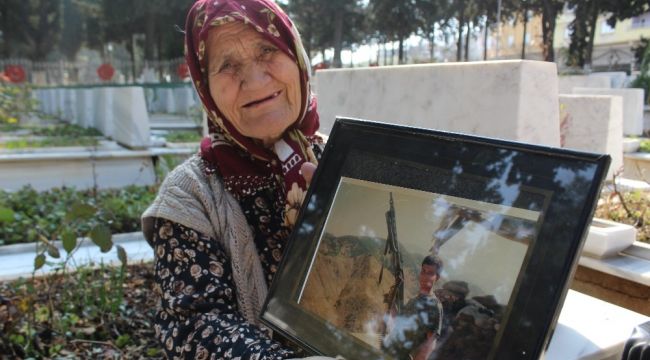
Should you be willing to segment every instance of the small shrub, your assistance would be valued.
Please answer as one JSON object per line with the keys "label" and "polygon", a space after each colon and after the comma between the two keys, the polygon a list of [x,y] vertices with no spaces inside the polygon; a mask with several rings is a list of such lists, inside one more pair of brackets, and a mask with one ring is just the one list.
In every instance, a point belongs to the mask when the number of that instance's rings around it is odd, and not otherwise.
{"label": "small shrub", "polygon": [[78,191],[72,188],[57,188],[47,191],[39,192],[27,186],[16,192],[8,192],[0,190],[0,209],[4,208],[12,212],[14,221],[4,224],[0,229],[0,245],[30,242],[35,242],[39,240],[39,234],[49,239],[53,239],[59,226],[64,221],[67,211],[76,203],[86,203],[99,209],[86,222],[80,225],[80,232],[86,232],[96,225],[106,225],[112,233],[118,233],[140,231],[140,215],[153,200],[156,194],[157,189],[153,187],[131,186],[120,189],[100,190],[95,193],[91,190]]}
{"label": "small shrub", "polygon": [[21,120],[37,113],[38,111],[38,101],[31,96],[31,88],[27,85],[17,85],[0,82],[0,125],[14,125],[20,123]]}
{"label": "small shrub", "polygon": [[640,142],[640,145],[638,150],[639,152],[643,152],[650,153],[650,139],[645,139]]}
{"label": "small shrub", "polygon": [[636,191],[631,192],[614,192],[602,195],[595,214],[596,217],[602,218],[635,226],[637,229],[637,240],[643,242],[650,243],[650,194],[646,192]]}

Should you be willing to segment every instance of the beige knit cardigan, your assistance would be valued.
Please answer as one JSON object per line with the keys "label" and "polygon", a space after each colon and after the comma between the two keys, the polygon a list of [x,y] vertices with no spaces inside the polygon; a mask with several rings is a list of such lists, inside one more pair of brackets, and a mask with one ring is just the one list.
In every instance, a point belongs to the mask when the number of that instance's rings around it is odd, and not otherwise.
{"label": "beige knit cardigan", "polygon": [[142,229],[147,241],[152,244],[154,218],[163,218],[193,229],[221,243],[230,257],[239,310],[248,322],[259,325],[258,318],[268,291],[260,260],[259,259],[252,232],[238,202],[227,192],[218,176],[210,176],[206,174],[203,162],[198,155],[194,155],[169,173],[160,188],[155,200],[142,216]]}

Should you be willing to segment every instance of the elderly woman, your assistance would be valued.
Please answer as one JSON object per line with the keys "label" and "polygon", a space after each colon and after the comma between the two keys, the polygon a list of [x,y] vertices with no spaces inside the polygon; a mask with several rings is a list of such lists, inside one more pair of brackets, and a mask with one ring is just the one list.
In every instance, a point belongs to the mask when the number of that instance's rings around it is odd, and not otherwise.
{"label": "elderly woman", "polygon": [[294,26],[281,9],[270,0],[198,0],[189,12],[186,25],[186,58],[194,85],[210,120],[210,136],[202,141],[199,153],[172,171],[162,185],[155,201],[143,215],[143,231],[154,248],[156,291],[161,300],[154,328],[168,358],[225,359],[282,359],[295,356],[292,351],[273,339],[258,319],[267,290],[279,265],[307,186],[303,172],[312,171],[319,155],[323,140],[314,134],[319,125],[315,99],[310,92],[308,60]]}

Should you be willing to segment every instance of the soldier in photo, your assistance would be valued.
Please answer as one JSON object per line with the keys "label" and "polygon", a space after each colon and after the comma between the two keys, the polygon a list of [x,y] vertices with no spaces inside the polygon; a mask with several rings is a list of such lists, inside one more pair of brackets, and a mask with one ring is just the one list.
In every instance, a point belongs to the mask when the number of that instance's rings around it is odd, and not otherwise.
{"label": "soldier in photo", "polygon": [[433,289],[440,276],[443,264],[442,260],[437,255],[429,255],[424,258],[422,262],[419,277],[419,293],[414,298],[410,299],[393,321],[392,329],[384,339],[382,346],[387,353],[397,359],[408,359],[423,360],[428,359],[435,348],[437,341],[441,334],[443,319],[443,308],[441,303],[434,293]]}

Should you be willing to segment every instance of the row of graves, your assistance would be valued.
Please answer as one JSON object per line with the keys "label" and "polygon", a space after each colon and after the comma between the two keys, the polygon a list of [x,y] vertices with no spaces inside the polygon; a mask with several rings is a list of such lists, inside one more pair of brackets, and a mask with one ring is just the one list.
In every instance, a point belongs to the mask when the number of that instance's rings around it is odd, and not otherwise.
{"label": "row of graves", "polygon": [[[28,184],[37,190],[44,190],[64,186],[80,189],[97,188],[118,188],[130,185],[153,185],[156,180],[154,164],[160,156],[169,156],[181,159],[194,152],[203,133],[203,119],[197,96],[189,83],[173,84],[147,84],[139,86],[102,85],[37,88],[32,91],[32,95],[37,101],[40,115],[21,120],[21,126],[5,129],[0,135],[0,187],[5,190],[16,190]],[[72,146],[30,147],[30,143],[43,142],[44,129],[53,129],[64,126],[91,130],[96,133],[96,141],[86,142],[81,141]],[[28,146],[11,146],[22,142]]]}
{"label": "row of graves", "polygon": [[[650,130],[650,123],[644,120],[644,90],[625,87],[629,80],[625,73],[605,73],[575,76],[558,76],[555,63],[516,60],[327,70],[317,72],[314,81],[314,91],[318,97],[321,131],[328,135],[337,116],[343,116],[503,139],[532,144],[609,154],[613,160],[607,178],[623,187],[648,191],[647,183],[640,181],[650,179],[650,156],[636,153],[635,139]],[[64,186],[80,188],[113,188],[131,185],[150,185],[156,182],[154,163],[164,156],[173,156],[182,159],[197,151],[198,139],[177,145],[166,139],[175,131],[195,131],[200,135],[205,133],[205,120],[195,93],[189,83],[175,85],[99,86],[40,88],[33,91],[42,112],[69,123],[99,130],[99,141],[91,147],[0,150],[0,189],[13,190],[29,184],[38,190]],[[449,300],[445,304],[446,327],[457,335],[438,350],[453,359],[460,348],[481,354],[498,329],[500,316],[504,309],[498,294],[481,292],[462,279],[442,277],[435,291],[439,298]],[[630,281],[648,289],[650,285],[650,249],[635,242],[634,227],[603,220],[594,220],[579,264]],[[610,309],[575,295],[567,301],[575,312],[606,311]],[[621,347],[628,334],[622,333],[614,337],[602,337],[603,344],[592,344],[592,353],[601,347]],[[577,358],[586,348],[565,346],[561,358]],[[2,141],[31,134],[14,132],[2,134]],[[486,343],[470,343],[464,339],[486,338]],[[564,328],[567,340],[572,330],[579,337],[580,330]],[[585,322],[574,315],[573,324],[585,326]],[[346,299],[331,299],[333,304],[344,304]],[[627,320],[636,321],[645,317],[631,317]],[[338,284],[344,289],[355,284]],[[591,319],[603,323],[612,319]],[[584,326],[584,332],[598,331]]]}

